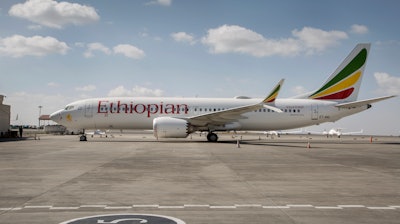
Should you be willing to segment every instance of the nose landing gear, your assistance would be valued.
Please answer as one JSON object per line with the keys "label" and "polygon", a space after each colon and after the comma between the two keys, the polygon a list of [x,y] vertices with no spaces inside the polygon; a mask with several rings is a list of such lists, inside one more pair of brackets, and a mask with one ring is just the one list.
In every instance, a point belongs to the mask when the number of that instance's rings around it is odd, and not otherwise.
{"label": "nose landing gear", "polygon": [[85,129],[83,129],[83,132],[81,136],[80,137],[80,141],[87,141],[87,138],[85,133]]}

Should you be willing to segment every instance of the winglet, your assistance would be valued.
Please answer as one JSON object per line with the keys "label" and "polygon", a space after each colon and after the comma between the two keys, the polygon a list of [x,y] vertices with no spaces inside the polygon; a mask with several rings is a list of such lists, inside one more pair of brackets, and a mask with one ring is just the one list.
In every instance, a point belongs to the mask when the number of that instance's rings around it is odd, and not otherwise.
{"label": "winglet", "polygon": [[262,102],[265,103],[270,103],[274,102],[278,95],[279,91],[280,90],[282,85],[283,85],[284,79],[281,79],[279,82],[271,92]]}

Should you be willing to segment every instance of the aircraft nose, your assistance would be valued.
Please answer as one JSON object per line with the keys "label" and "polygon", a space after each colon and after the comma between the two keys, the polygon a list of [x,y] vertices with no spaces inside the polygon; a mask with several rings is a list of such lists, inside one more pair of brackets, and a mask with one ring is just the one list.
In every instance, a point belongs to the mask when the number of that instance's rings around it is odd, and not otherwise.
{"label": "aircraft nose", "polygon": [[58,123],[62,120],[62,110],[58,110],[60,111],[57,111],[53,113],[50,115],[50,119],[55,122]]}

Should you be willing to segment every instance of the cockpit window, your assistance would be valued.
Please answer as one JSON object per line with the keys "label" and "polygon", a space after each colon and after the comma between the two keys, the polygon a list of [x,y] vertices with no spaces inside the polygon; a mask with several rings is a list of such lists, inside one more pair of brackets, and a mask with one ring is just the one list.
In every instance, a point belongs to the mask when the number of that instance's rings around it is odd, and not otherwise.
{"label": "cockpit window", "polygon": [[68,106],[64,109],[66,110],[70,110],[74,109],[74,106]]}

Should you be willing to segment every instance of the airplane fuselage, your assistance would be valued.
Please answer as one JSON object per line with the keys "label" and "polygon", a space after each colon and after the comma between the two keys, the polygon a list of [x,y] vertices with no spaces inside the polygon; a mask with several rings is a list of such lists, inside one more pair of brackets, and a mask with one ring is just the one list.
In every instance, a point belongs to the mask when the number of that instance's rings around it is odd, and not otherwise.
{"label": "airplane fuselage", "polygon": [[[68,105],[65,109],[56,112],[52,115],[52,119],[58,123],[72,129],[153,129],[153,119],[160,117],[186,118],[200,115],[258,103],[261,99],[194,98],[162,98],[121,97],[117,98],[98,98],[78,101]],[[222,125],[199,127],[195,130],[206,131],[241,130],[282,130],[303,127],[317,124],[325,122],[332,122],[349,115],[368,109],[368,105],[349,109],[340,109],[336,107],[337,102],[319,100],[301,99],[276,99],[274,106],[284,111],[281,113],[265,108],[260,109],[242,114],[241,117],[234,122]]]}

